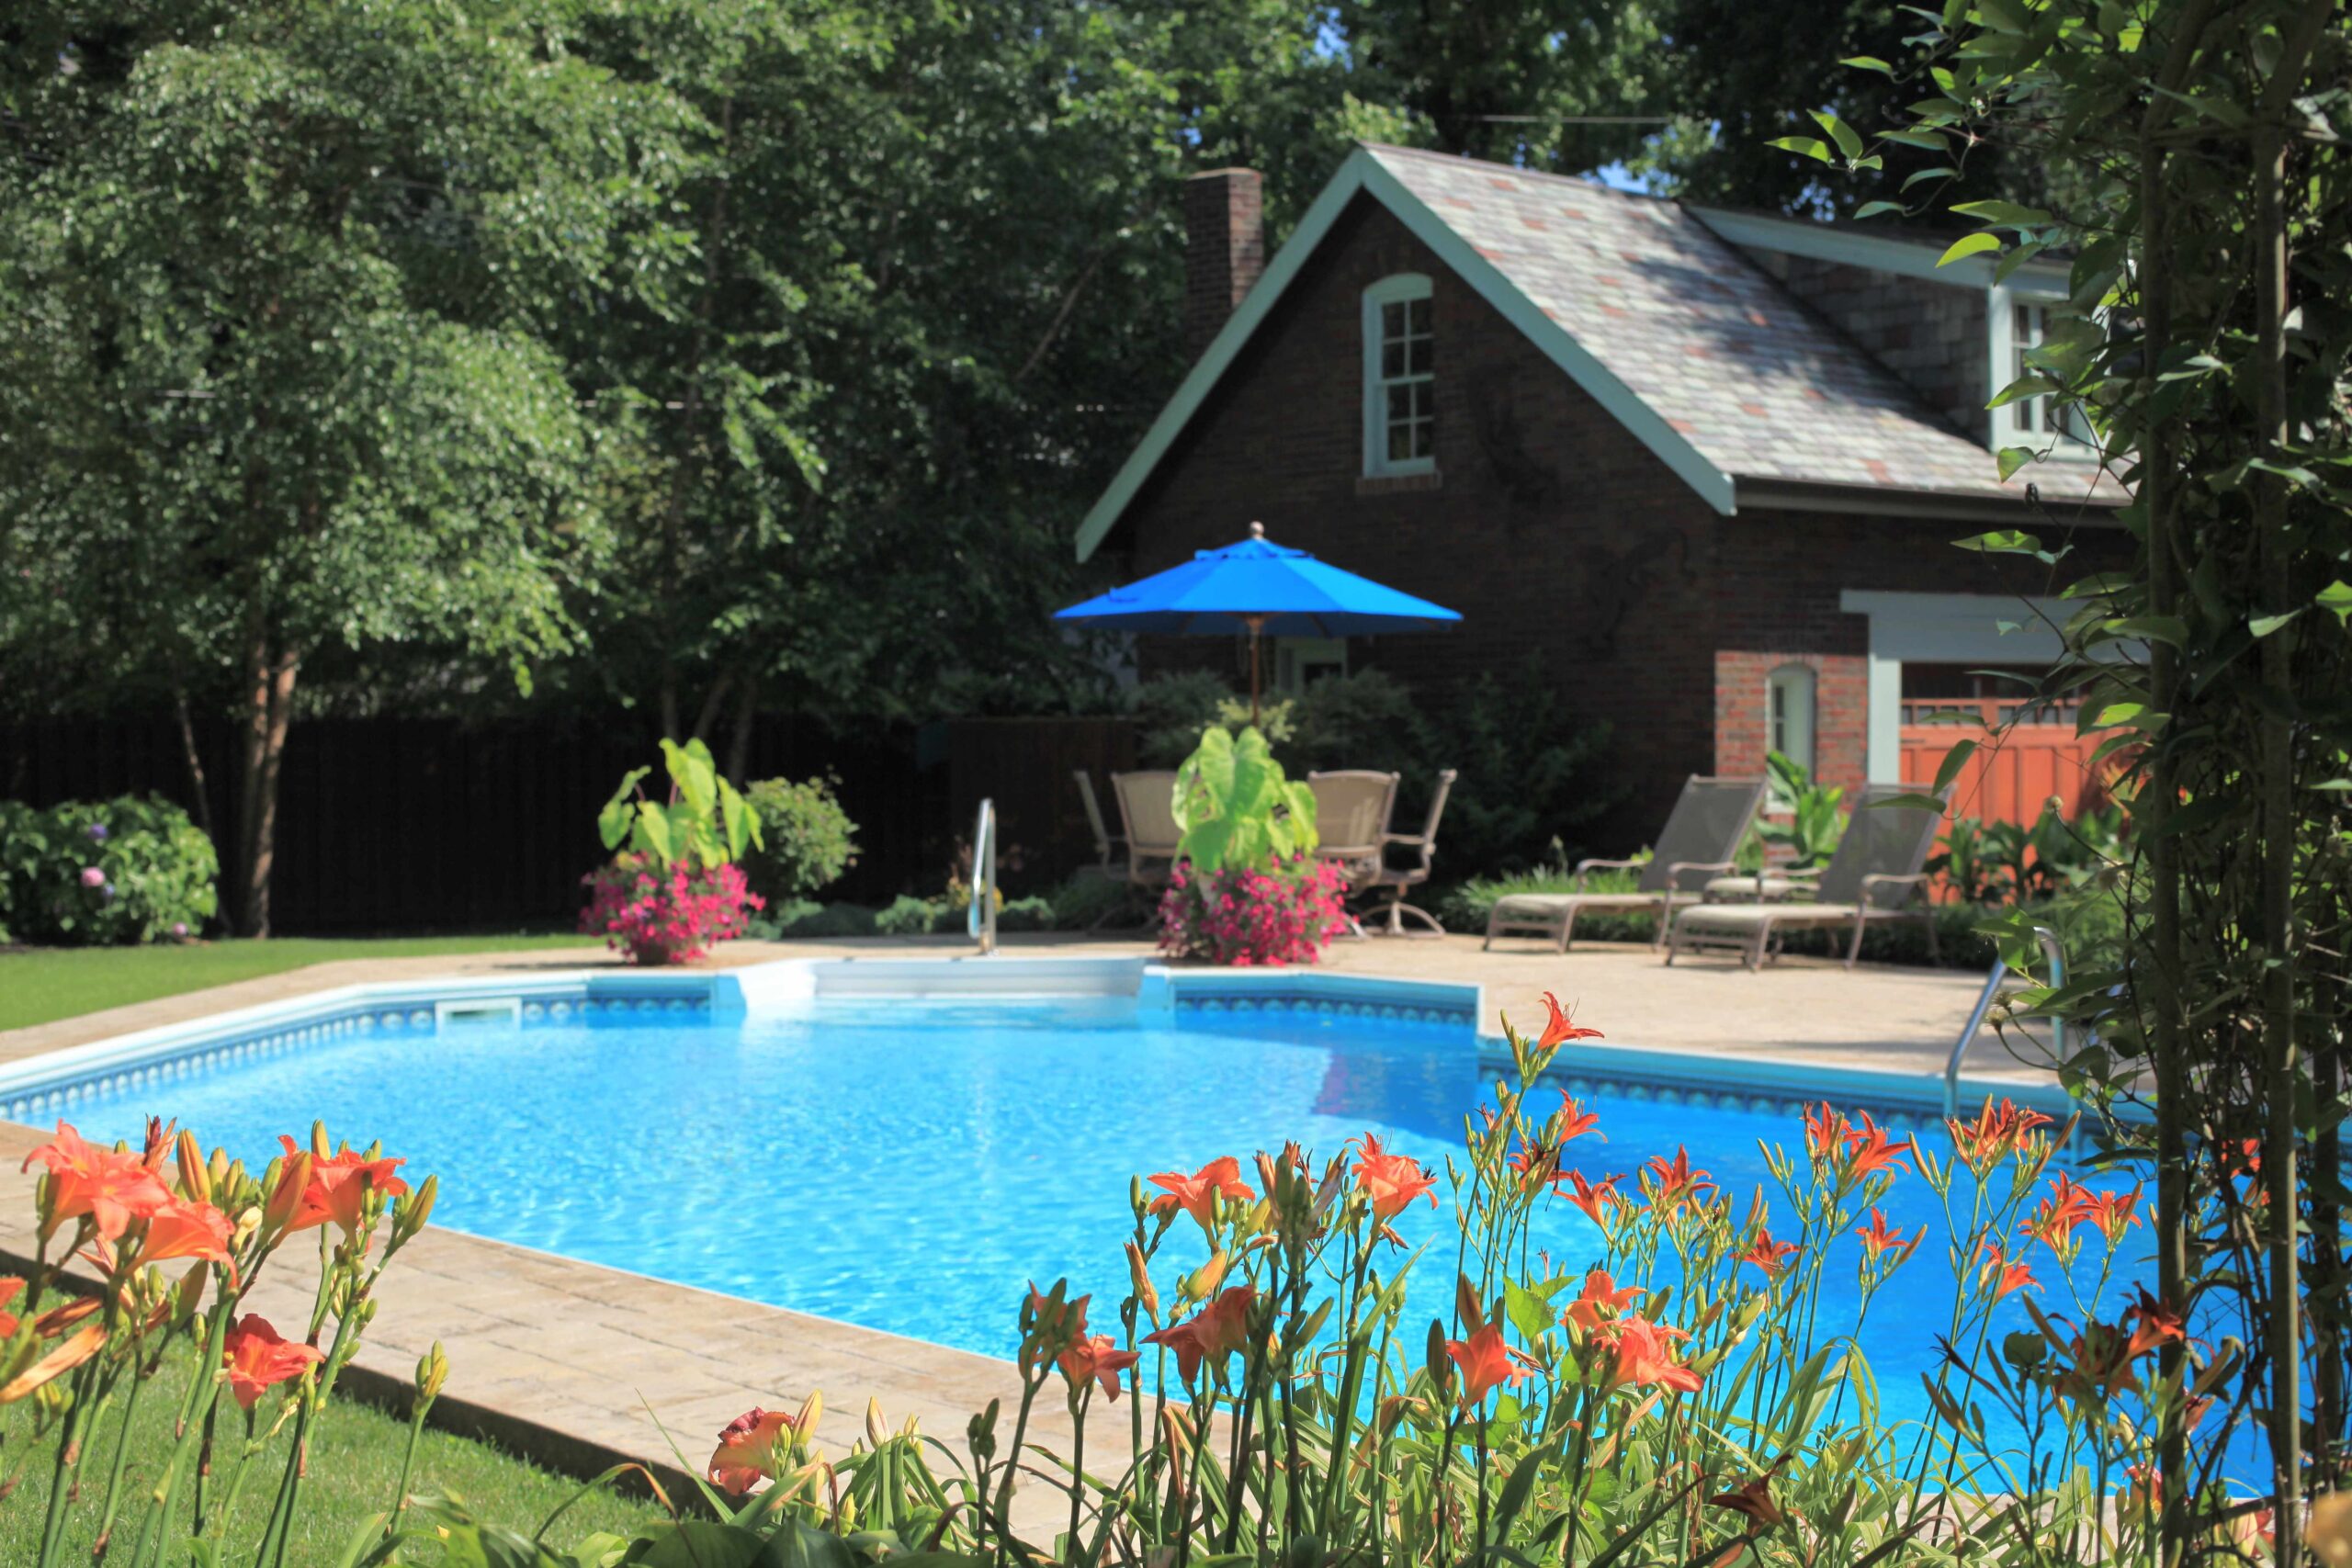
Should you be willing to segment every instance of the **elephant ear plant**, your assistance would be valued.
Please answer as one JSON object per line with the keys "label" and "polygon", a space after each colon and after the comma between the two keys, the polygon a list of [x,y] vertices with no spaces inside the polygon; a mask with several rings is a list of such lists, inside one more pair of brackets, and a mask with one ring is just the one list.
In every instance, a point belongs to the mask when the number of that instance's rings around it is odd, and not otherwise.
{"label": "elephant ear plant", "polygon": [[1343,879],[1338,867],[1311,859],[1318,841],[1314,796],[1306,783],[1288,780],[1260,729],[1247,727],[1238,737],[1218,725],[1203,731],[1201,744],[1178,772],[1171,806],[1181,834],[1176,864],[1161,904],[1162,950],[1230,964],[1312,963],[1335,930],[1343,926]]}
{"label": "elephant ear plant", "polygon": [[582,879],[592,897],[580,924],[583,933],[603,935],[632,963],[662,964],[700,958],[713,942],[743,934],[748,911],[764,907],[764,900],[751,892],[737,859],[763,841],[759,816],[718,769],[707,745],[697,738],[681,745],[665,738],[661,744],[672,787],[665,802],[646,798],[642,786],[651,767],[631,769],[597,817],[605,848],[618,852],[612,862]]}

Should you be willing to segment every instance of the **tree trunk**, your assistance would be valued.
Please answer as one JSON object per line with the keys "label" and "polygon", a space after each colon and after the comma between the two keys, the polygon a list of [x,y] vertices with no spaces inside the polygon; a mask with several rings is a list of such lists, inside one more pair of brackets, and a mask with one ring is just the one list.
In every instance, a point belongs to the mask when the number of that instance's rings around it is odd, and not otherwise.
{"label": "tree trunk", "polygon": [[741,685],[736,713],[727,755],[726,775],[740,786],[746,783],[756,721],[760,682],[757,671],[745,674]]}
{"label": "tree trunk", "polygon": [[189,773],[193,800],[193,813],[197,825],[219,850],[220,842],[209,806],[208,781],[195,734],[185,692],[175,690],[174,694],[177,726],[183,747],[184,759]]}
{"label": "tree trunk", "polygon": [[239,859],[239,929],[247,938],[266,938],[272,933],[270,899],[279,778],[299,664],[297,656],[281,649],[273,653],[266,631],[255,637],[252,649],[251,674],[241,797]]}

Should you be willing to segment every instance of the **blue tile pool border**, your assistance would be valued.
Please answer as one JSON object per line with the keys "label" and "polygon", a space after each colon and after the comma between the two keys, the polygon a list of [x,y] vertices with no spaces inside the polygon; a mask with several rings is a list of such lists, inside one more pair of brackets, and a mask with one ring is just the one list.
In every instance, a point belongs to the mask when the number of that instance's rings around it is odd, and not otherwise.
{"label": "blue tile pool border", "polygon": [[[471,976],[347,987],[59,1050],[0,1066],[0,1118],[23,1124],[65,1115],[86,1096],[160,1083],[212,1068],[359,1036],[429,1037],[489,1023],[526,1029],[579,1023],[620,1025],[650,1016],[725,1023],[830,997],[1032,1000],[1070,996],[1134,997],[1139,1013],[1209,1027],[1305,1020],[1342,1026],[1351,1021],[1426,1036],[1432,1050],[1475,1050],[1489,1067],[1509,1065],[1504,1042],[1478,1032],[1486,1012],[1479,986],[1295,970],[1240,971],[1174,968],[1129,958],[790,959],[720,972],[569,971],[526,976]],[[1550,1077],[1571,1095],[1618,1094],[1665,1103],[1794,1114],[1802,1104],[1820,1100],[1879,1113],[1899,1127],[1930,1125],[1940,1115],[1940,1078],[1775,1059],[1579,1045],[1562,1052]],[[2000,1093],[2056,1114],[2068,1108],[2059,1088],[1963,1079],[1963,1104]]]}

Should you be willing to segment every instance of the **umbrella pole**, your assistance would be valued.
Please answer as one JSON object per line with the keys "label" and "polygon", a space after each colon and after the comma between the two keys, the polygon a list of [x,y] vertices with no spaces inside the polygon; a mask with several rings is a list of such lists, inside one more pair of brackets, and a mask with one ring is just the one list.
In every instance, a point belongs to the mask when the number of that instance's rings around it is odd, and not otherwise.
{"label": "umbrella pole", "polygon": [[1251,728],[1258,728],[1260,723],[1261,667],[1261,633],[1265,617],[1260,616],[1244,617],[1250,632]]}

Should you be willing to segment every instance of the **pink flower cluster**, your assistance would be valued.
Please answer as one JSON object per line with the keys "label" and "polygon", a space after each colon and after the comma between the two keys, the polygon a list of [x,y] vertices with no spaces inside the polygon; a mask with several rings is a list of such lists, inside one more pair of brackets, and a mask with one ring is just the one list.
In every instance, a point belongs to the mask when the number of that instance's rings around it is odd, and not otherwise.
{"label": "pink flower cluster", "polygon": [[1339,866],[1329,863],[1294,863],[1267,871],[1231,868],[1202,875],[1187,863],[1177,865],[1160,901],[1161,952],[1236,966],[1317,963],[1324,946],[1347,925],[1341,902],[1347,885]]}
{"label": "pink flower cluster", "polygon": [[591,901],[578,926],[582,934],[602,935],[630,962],[650,965],[686,962],[706,956],[712,943],[742,935],[749,910],[765,907],[763,898],[750,893],[742,870],[729,863],[693,873],[683,863],[665,868],[645,853],[625,853],[582,880],[591,890]]}

